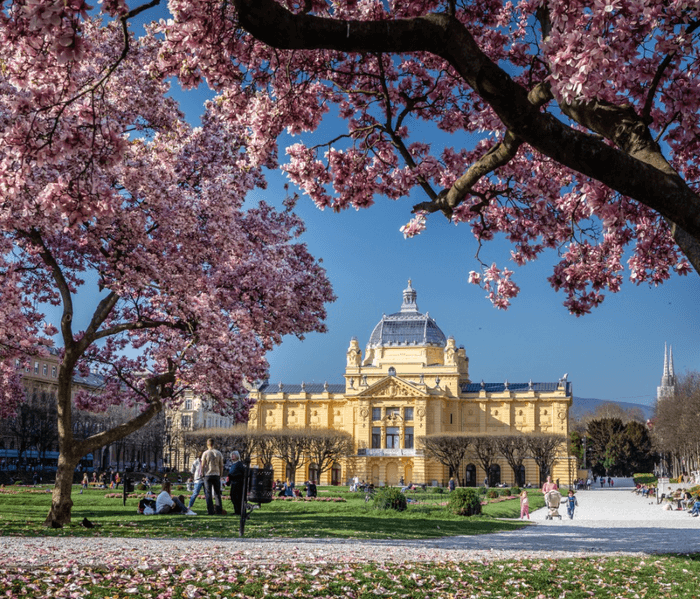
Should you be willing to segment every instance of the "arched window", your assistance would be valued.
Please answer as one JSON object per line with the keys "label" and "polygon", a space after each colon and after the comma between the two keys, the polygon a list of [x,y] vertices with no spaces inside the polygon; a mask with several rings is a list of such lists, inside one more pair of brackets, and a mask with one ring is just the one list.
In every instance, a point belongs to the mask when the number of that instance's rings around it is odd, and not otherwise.
{"label": "arched window", "polygon": [[341,485],[341,467],[339,464],[335,463],[332,468],[331,473],[331,485]]}
{"label": "arched window", "polygon": [[318,483],[320,475],[319,471],[318,466],[316,463],[312,463],[309,465],[308,472],[308,479],[317,483]]}
{"label": "arched window", "polygon": [[472,462],[466,466],[465,477],[465,487],[475,487],[477,483],[476,482],[476,467]]}
{"label": "arched window", "polygon": [[388,375],[391,376],[396,376],[396,370],[394,367],[390,367],[388,370]]}
{"label": "arched window", "polygon": [[500,465],[496,464],[491,464],[488,477],[489,481],[489,487],[494,487],[501,483],[501,470]]}

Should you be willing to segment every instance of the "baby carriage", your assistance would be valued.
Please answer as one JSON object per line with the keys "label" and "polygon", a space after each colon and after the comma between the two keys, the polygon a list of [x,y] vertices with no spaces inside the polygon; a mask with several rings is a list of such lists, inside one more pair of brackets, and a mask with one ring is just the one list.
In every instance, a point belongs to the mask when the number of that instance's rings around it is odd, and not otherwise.
{"label": "baby carriage", "polygon": [[558,517],[561,521],[561,516],[558,511],[561,501],[561,496],[558,490],[550,490],[545,495],[545,501],[549,511],[546,517],[547,520],[551,520],[555,517]]}

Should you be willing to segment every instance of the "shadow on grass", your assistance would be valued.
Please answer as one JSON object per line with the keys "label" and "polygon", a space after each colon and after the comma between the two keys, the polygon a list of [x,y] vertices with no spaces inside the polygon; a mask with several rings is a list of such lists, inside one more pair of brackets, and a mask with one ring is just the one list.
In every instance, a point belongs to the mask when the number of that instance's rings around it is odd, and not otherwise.
{"label": "shadow on grass", "polygon": [[[410,504],[408,510],[402,513],[374,509],[371,503],[366,504],[363,499],[352,497],[347,502],[335,503],[327,502],[275,501],[254,512],[246,527],[246,537],[254,538],[297,537],[305,538],[386,539],[427,539],[458,535],[471,535],[513,530],[523,526],[521,522],[496,520],[487,518],[465,518],[456,516],[447,511],[441,501]],[[238,536],[239,518],[233,515],[229,501],[224,506],[230,513],[226,516],[207,516],[204,499],[198,499],[194,506],[197,516],[170,515],[162,516],[145,516],[137,513],[138,498],[129,498],[124,507],[121,498],[105,497],[105,490],[92,490],[84,494],[73,493],[72,525],[63,529],[47,529],[43,524],[51,502],[51,494],[26,492],[0,494],[0,536],[68,536],[225,538]],[[80,524],[84,517],[98,525],[93,529],[83,528]]]}
{"label": "shadow on grass", "polygon": [[309,513],[254,513],[255,520],[248,523],[245,534],[252,537],[267,536],[323,538],[410,539],[426,539],[460,535],[473,535],[515,530],[527,525],[516,521],[508,522],[481,517],[454,519],[444,519],[433,517],[372,511],[365,514],[352,514],[324,515],[323,519],[319,519],[317,515]]}

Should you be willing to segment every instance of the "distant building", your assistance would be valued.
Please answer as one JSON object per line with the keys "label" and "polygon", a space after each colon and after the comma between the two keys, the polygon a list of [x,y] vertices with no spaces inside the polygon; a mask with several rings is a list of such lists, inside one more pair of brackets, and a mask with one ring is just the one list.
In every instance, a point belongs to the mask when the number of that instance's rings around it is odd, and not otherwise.
{"label": "distant building", "polygon": [[184,438],[188,432],[204,429],[226,429],[234,427],[236,423],[234,416],[224,416],[213,411],[212,402],[188,390],[178,408],[174,409],[170,408],[165,408],[165,436],[163,461],[165,466],[177,470],[189,470],[197,455],[192,454]]}
{"label": "distant building", "polygon": [[[59,358],[56,349],[50,349],[47,355],[29,357],[25,364],[17,359],[16,366],[21,373],[27,401],[20,406],[16,417],[0,421],[0,469],[21,470],[39,467],[54,471],[58,456],[58,441],[56,407],[56,398],[58,387]],[[121,440],[101,448],[93,454],[88,454],[82,458],[79,467],[94,470],[137,468],[157,469],[162,466],[163,425],[162,418],[157,417],[145,427]],[[96,414],[72,409],[74,438],[83,439],[132,418],[138,409],[114,406],[105,412]],[[87,377],[76,374],[72,382],[72,394],[82,389],[99,394],[104,380],[98,375],[91,372]]]}
{"label": "distant building", "polygon": [[[421,435],[444,432],[497,433],[505,434],[537,432],[562,434],[568,438],[568,417],[572,399],[572,386],[565,375],[558,382],[540,383],[473,383],[469,376],[469,360],[463,347],[458,347],[453,337],[446,337],[433,318],[418,311],[416,292],[409,281],[399,313],[383,316],[372,332],[363,357],[357,338],[353,337],[346,353],[345,384],[263,384],[250,392],[256,402],[249,415],[249,428],[263,430],[300,427],[325,427],[348,431],[354,438],[354,452],[322,477],[322,482],[338,484],[355,476],[378,485],[398,485],[400,481],[443,485],[451,476],[445,467],[426,458],[417,441]],[[517,482],[505,459],[499,459],[489,473],[490,483],[522,484],[527,481],[537,484],[540,474],[534,461],[527,460]],[[564,446],[554,465],[553,476],[568,484],[574,462]],[[480,484],[486,475],[476,459],[469,459],[460,477],[470,486]],[[307,463],[301,476],[313,478],[317,465]],[[277,477],[284,477],[284,464],[273,463]]]}
{"label": "distant building", "polygon": [[675,395],[677,380],[674,371],[672,345],[668,350],[665,343],[664,350],[664,368],[661,380],[661,385],[657,387],[657,401],[660,401],[664,399],[671,398]]}

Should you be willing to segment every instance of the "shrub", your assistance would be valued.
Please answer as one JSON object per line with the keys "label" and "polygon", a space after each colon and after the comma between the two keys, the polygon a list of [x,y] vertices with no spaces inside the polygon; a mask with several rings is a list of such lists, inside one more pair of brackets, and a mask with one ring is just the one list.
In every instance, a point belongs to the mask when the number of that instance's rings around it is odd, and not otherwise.
{"label": "shrub", "polygon": [[500,496],[505,497],[507,497],[511,495],[511,493],[510,489],[502,489],[500,492]]}
{"label": "shrub", "polygon": [[656,476],[650,473],[635,473],[633,477],[635,484],[645,484],[649,485],[652,484],[656,485],[657,481],[658,480]]}
{"label": "shrub", "polygon": [[510,488],[510,495],[514,495],[512,496],[518,495],[521,493],[521,489],[519,487],[515,486]]}
{"label": "shrub", "polygon": [[435,493],[439,494],[443,494],[444,492],[444,488],[442,487],[435,487],[434,490]]}
{"label": "shrub", "polygon": [[474,488],[458,488],[449,495],[448,509],[457,515],[466,516],[481,515],[481,503],[479,494]]}
{"label": "shrub", "polygon": [[488,490],[487,489],[486,487],[480,487],[478,491],[479,494],[482,495],[486,495]]}
{"label": "shrub", "polygon": [[499,496],[499,492],[497,490],[493,489],[491,490],[489,490],[486,495],[488,499],[494,499],[498,497]]}
{"label": "shrub", "polygon": [[146,490],[146,485],[143,483],[138,483],[138,486],[137,484],[136,489],[142,491]]}
{"label": "shrub", "polygon": [[406,496],[402,493],[400,489],[392,487],[385,487],[378,491],[374,498],[374,506],[378,509],[386,510],[391,509],[398,511],[403,511],[407,509],[407,503]]}

